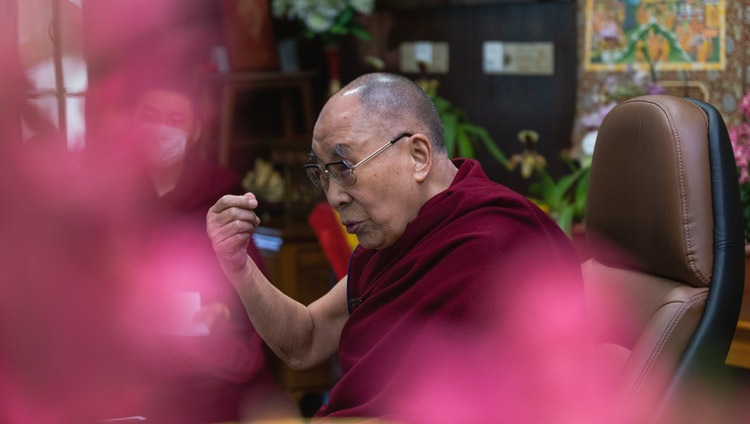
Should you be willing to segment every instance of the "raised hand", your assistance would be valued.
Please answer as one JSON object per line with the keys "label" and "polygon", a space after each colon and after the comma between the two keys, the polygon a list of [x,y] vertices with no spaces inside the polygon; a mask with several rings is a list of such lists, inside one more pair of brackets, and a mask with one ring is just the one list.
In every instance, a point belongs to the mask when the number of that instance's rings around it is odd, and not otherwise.
{"label": "raised hand", "polygon": [[254,230],[260,223],[260,219],[254,211],[259,202],[251,192],[240,196],[234,195],[226,195],[219,199],[209,210],[207,214],[207,232],[215,252],[225,273],[233,281],[232,274],[241,273],[248,265],[251,260],[247,253],[248,246]]}

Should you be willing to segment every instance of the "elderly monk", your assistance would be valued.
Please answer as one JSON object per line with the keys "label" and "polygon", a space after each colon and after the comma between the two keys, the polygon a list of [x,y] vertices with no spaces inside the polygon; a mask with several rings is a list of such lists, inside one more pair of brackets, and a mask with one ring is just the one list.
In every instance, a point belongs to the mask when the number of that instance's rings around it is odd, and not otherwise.
{"label": "elderly monk", "polygon": [[[464,365],[457,358],[468,359],[477,352],[461,352],[461,346],[476,347],[489,338],[496,340],[491,349],[518,348],[517,335],[543,325],[545,318],[529,298],[544,287],[562,287],[578,303],[583,299],[579,262],[570,241],[548,216],[524,197],[488,179],[477,161],[466,159],[450,160],[444,146],[441,120],[430,98],[412,80],[386,72],[362,75],[331,97],[321,111],[313,132],[311,163],[304,166],[312,182],[324,191],[331,206],[337,210],[347,231],[356,235],[360,243],[352,255],[348,274],[324,296],[307,306],[290,299],[268,282],[245,252],[252,233],[260,221],[254,210],[259,204],[252,194],[222,197],[208,212],[207,229],[224,271],[235,286],[256,329],[278,356],[296,368],[312,367],[338,354],[343,376],[330,391],[329,402],[318,411],[318,416],[367,417],[389,417],[409,421],[408,413],[426,412],[404,405],[405,385],[421,380],[429,387],[428,375],[418,370],[425,361],[432,367],[458,368]],[[443,356],[437,347],[459,349]],[[530,320],[533,328],[522,328]]]}

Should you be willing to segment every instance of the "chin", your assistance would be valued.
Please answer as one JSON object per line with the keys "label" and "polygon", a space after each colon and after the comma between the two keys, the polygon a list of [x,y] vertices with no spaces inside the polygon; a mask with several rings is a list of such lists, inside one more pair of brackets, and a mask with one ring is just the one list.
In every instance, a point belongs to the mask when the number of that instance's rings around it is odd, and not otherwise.
{"label": "chin", "polygon": [[358,242],[359,246],[360,246],[367,249],[378,249],[378,246],[364,241],[358,237]]}
{"label": "chin", "polygon": [[368,249],[377,249],[380,247],[375,243],[373,243],[373,240],[366,234],[358,233],[357,235],[356,233],[358,244],[362,247]]}
{"label": "chin", "polygon": [[376,242],[372,241],[374,240],[369,240],[367,236],[357,235],[358,241],[360,246],[364,248],[375,250],[381,250],[389,247],[393,244],[391,243],[386,244],[382,239]]}

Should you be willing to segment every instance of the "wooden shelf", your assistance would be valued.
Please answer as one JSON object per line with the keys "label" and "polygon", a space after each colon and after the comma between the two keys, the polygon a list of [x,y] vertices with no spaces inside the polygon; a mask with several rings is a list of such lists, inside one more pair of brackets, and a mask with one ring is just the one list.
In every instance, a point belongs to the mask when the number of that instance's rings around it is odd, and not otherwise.
{"label": "wooden shelf", "polygon": [[208,156],[244,177],[256,166],[256,160],[261,159],[271,163],[284,180],[284,198],[269,205],[269,213],[286,215],[290,218],[305,221],[306,215],[321,196],[308,181],[301,166],[309,160],[314,120],[319,108],[312,88],[317,73],[312,71],[292,72],[264,72],[249,71],[207,75],[204,80],[207,98],[211,99],[209,106],[214,105],[206,114],[210,116],[205,137],[212,148],[206,150]]}
{"label": "wooden shelf", "polygon": [[[264,148],[275,145],[287,148],[299,142],[301,148],[310,142],[316,113],[312,90],[312,80],[316,74],[310,71],[289,73],[277,72],[237,72],[213,75],[208,80],[209,86],[214,88],[211,92],[218,91],[218,137],[217,156],[218,162],[225,166],[232,167],[231,159],[234,150],[255,146]],[[270,91],[279,99],[278,110],[282,128],[278,133],[249,138],[244,137],[240,140],[234,135],[235,121],[241,117],[235,116],[236,104],[240,94],[254,91]],[[297,125],[298,121],[303,124],[300,130]]]}

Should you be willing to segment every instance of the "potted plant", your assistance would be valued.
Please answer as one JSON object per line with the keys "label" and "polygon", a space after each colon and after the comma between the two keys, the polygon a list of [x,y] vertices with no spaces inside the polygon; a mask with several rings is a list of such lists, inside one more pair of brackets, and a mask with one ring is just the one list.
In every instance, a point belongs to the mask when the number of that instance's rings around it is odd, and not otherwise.
{"label": "potted plant", "polygon": [[272,0],[272,12],[274,17],[299,22],[304,26],[302,36],[309,39],[316,38],[321,40],[324,46],[328,70],[329,85],[328,92],[332,94],[340,89],[340,46],[343,39],[350,35],[366,41],[371,39],[369,32],[355,20],[356,14],[369,15],[373,12],[375,0]]}
{"label": "potted plant", "polygon": [[570,173],[563,176],[556,180],[545,170],[537,171],[538,181],[530,185],[529,190],[530,196],[537,201],[569,236],[573,231],[573,223],[582,223],[584,218],[587,194],[590,167],[581,166],[570,160],[564,160],[570,166]]}
{"label": "potted plant", "polygon": [[444,131],[444,143],[450,157],[475,158],[475,146],[483,146],[490,154],[496,160],[503,166],[508,167],[508,160],[496,143],[485,128],[471,122],[465,111],[456,106],[447,99],[437,94],[438,80],[424,76],[416,81],[433,101],[443,123]]}
{"label": "potted plant", "polygon": [[546,170],[547,160],[534,149],[539,137],[538,132],[531,130],[523,130],[518,133],[519,140],[524,146],[523,152],[511,157],[508,166],[511,171],[520,166],[521,174],[525,179],[534,176],[538,179],[529,185],[529,197],[543,209],[568,235],[572,235],[573,226],[574,222],[583,222],[588,187],[590,164],[589,160],[574,161],[564,155],[560,158],[569,165],[570,172],[556,180]]}
{"label": "potted plant", "polygon": [[374,8],[375,0],[272,0],[272,12],[275,17],[294,21],[298,21],[304,25],[303,36],[307,38],[319,38],[326,44],[339,44],[342,38],[351,35],[364,40],[370,40],[370,34],[354,18],[357,13],[365,15],[371,14]]}

